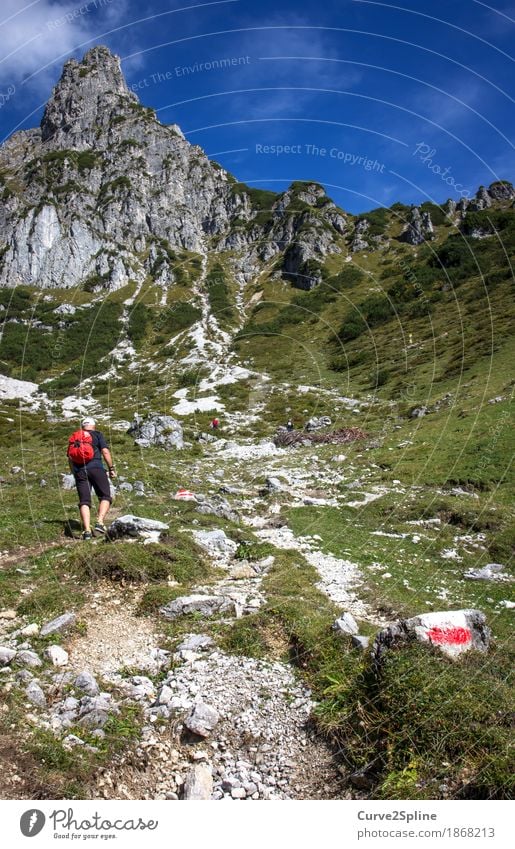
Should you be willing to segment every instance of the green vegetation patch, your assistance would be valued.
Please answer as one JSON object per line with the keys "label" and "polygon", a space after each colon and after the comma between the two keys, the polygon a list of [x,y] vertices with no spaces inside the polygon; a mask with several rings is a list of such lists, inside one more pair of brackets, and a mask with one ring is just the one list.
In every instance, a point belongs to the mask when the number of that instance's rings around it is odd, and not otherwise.
{"label": "green vegetation patch", "polygon": [[222,324],[230,323],[235,319],[236,315],[232,299],[227,275],[224,268],[220,263],[216,263],[207,274],[205,283],[210,307],[212,312],[218,321]]}

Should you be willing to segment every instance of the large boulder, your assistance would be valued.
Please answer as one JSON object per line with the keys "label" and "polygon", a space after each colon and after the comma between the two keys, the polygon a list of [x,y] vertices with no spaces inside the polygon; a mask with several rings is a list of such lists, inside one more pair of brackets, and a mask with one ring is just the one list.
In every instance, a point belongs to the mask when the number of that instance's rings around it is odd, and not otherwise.
{"label": "large boulder", "polygon": [[168,450],[173,449],[180,449],[184,448],[182,424],[171,416],[154,414],[150,413],[144,418],[136,414],[132,423],[127,432],[134,437],[135,444],[141,447],[158,446],[162,447]]}
{"label": "large boulder", "polygon": [[191,595],[176,598],[160,609],[161,615],[170,620],[174,620],[180,616],[192,613],[198,613],[205,616],[209,616],[218,613],[229,613],[234,615],[236,611],[235,605],[233,600],[224,596]]}
{"label": "large boulder", "polygon": [[414,640],[434,645],[449,657],[454,658],[470,650],[487,651],[490,641],[491,631],[486,625],[486,617],[480,610],[465,609],[461,610],[425,613],[406,620],[400,620],[377,633],[372,649],[372,653],[376,662],[380,662],[385,651],[400,644]]}
{"label": "large boulder", "polygon": [[139,538],[150,541],[158,541],[160,536],[161,532],[168,530],[169,526],[165,523],[160,521],[136,516],[131,514],[127,514],[116,519],[110,526],[108,532],[108,537],[112,540],[126,537],[133,538]]}

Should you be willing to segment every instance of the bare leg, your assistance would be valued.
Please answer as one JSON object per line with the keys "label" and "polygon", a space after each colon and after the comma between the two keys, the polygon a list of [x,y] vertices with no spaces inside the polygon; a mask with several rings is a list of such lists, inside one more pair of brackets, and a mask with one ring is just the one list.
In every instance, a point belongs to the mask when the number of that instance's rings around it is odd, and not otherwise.
{"label": "bare leg", "polygon": [[84,504],[79,506],[80,514],[84,530],[86,531],[90,531],[90,507]]}
{"label": "bare leg", "polygon": [[100,501],[98,510],[98,514],[97,518],[99,522],[103,524],[105,518],[108,512],[110,507],[110,502],[105,499]]}

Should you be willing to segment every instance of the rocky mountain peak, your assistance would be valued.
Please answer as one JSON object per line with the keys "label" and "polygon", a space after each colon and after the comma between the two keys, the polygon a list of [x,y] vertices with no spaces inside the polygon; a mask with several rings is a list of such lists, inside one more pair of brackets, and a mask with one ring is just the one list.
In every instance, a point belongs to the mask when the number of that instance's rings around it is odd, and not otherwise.
{"label": "rocky mountain peak", "polygon": [[82,149],[90,146],[98,129],[106,128],[116,114],[125,111],[132,104],[138,104],[138,98],[128,88],[120,66],[120,58],[109,51],[108,47],[96,46],[87,52],[81,62],[71,59],[65,63],[62,74],[46,106],[41,124],[42,141],[53,147],[71,147]]}

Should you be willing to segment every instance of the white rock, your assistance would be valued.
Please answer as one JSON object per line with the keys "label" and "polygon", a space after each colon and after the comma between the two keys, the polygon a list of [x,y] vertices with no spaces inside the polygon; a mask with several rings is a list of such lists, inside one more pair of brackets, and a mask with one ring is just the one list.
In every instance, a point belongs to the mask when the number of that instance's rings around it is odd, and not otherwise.
{"label": "white rock", "polygon": [[211,767],[205,763],[197,763],[189,772],[184,783],[184,800],[210,800],[213,790],[213,780]]}
{"label": "white rock", "polygon": [[193,710],[188,715],[184,721],[184,725],[192,732],[203,737],[207,737],[215,727],[219,720],[219,714],[215,709],[204,703],[200,702],[194,706]]}
{"label": "white rock", "polygon": [[7,665],[13,660],[16,655],[16,651],[8,647],[0,646],[0,665]]}
{"label": "white rock", "polygon": [[68,652],[58,645],[51,645],[46,648],[44,653],[47,658],[51,661],[54,666],[59,667],[66,666],[68,662],[69,657]]}
{"label": "white rock", "polygon": [[359,628],[354,618],[351,613],[347,612],[339,617],[333,624],[333,630],[346,634],[354,635],[359,633]]}
{"label": "white rock", "polygon": [[25,692],[28,699],[31,703],[39,707],[45,707],[47,702],[46,701],[46,697],[43,691],[38,683],[34,680],[31,680],[27,686]]}
{"label": "white rock", "polygon": [[31,623],[26,626],[20,630],[20,634],[27,637],[36,636],[39,634],[39,626],[35,623]]}

